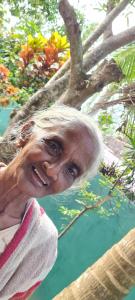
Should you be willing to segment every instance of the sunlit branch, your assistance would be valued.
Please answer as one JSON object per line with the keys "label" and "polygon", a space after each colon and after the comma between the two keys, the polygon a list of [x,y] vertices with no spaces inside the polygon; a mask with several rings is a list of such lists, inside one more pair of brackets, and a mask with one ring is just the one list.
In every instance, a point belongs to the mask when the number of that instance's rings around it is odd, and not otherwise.
{"label": "sunlit branch", "polygon": [[73,88],[74,89],[75,87],[79,82],[82,75],[82,66],[83,54],[82,50],[81,33],[79,25],[77,21],[76,15],[73,8],[69,3],[67,0],[61,0],[59,6],[59,10],[62,16],[65,23],[66,28],[68,36],[70,43],[71,63],[70,61],[70,75],[69,88]]}

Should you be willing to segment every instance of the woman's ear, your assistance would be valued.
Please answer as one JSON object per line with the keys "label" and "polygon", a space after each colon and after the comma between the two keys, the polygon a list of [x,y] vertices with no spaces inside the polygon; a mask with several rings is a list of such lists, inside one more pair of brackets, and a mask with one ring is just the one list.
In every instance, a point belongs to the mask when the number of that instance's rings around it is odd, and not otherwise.
{"label": "woman's ear", "polygon": [[23,125],[21,128],[20,132],[20,136],[19,136],[16,141],[16,145],[19,149],[20,148],[24,147],[29,140],[32,134],[34,125],[35,125],[35,122],[32,120],[29,121],[24,124]]}

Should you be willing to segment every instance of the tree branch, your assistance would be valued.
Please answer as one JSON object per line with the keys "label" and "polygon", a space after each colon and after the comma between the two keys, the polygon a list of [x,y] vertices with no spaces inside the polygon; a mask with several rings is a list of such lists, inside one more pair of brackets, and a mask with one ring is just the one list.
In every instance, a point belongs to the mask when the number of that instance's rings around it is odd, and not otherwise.
{"label": "tree branch", "polygon": [[48,105],[53,104],[59,98],[61,94],[61,90],[66,90],[67,86],[67,75],[65,75],[57,81],[57,83],[54,82],[51,86],[46,88],[47,87],[42,88],[35,93],[30,99],[31,100],[27,101],[20,111],[16,115],[11,123],[15,123],[24,119],[28,119],[26,118],[29,117],[37,110],[43,109],[48,107]]}
{"label": "tree branch", "polygon": [[89,206],[85,206],[84,209],[81,210],[79,214],[75,217],[73,219],[66,227],[63,231],[61,231],[58,237],[60,239],[71,227],[86,211],[92,210],[97,208],[103,204],[104,203],[108,201],[112,196],[113,195],[108,194],[108,195],[98,201],[95,205]]}
{"label": "tree branch", "polygon": [[87,72],[91,70],[97,63],[103,59],[109,54],[121,47],[131,42],[135,41],[135,26],[121,33],[107,39],[101,44],[98,46],[85,56],[84,61],[84,71]]}
{"label": "tree branch", "polygon": [[89,77],[86,81],[85,80],[83,85],[80,85],[80,90],[73,92],[75,93],[70,93],[70,95],[64,94],[62,96],[57,102],[66,104],[80,108],[81,104],[89,97],[93,95],[94,93],[98,92],[103,89],[103,87],[107,85],[112,82],[119,82],[123,77],[122,71],[120,69],[117,65],[114,60],[108,61],[105,60],[93,73],[93,74],[89,76]]}
{"label": "tree branch", "polygon": [[[110,25],[109,23],[105,30],[103,36],[103,40],[104,40],[112,36],[113,36],[112,26],[112,22],[110,22]],[[108,0],[106,5],[107,7],[107,15],[114,9],[115,5],[114,0]]]}
{"label": "tree branch", "polygon": [[77,21],[76,15],[73,8],[69,3],[67,0],[61,0],[59,6],[59,10],[65,23],[66,28],[68,36],[70,43],[71,62],[70,67],[71,72],[70,75],[69,88],[71,88],[75,89],[75,88],[80,81],[80,80],[82,76],[82,68],[83,54],[82,50],[81,33],[78,22]]}
{"label": "tree branch", "polygon": [[[124,10],[125,7],[129,4],[129,0],[124,0],[108,14],[104,20],[97,28],[88,39],[84,42],[83,47],[83,53],[85,53],[103,33],[107,26],[118,16],[120,12]],[[53,82],[65,74],[65,72],[69,69],[70,65],[70,58],[60,69],[49,81],[46,86],[50,85]]]}
{"label": "tree branch", "polygon": [[131,96],[131,94],[129,97],[125,96],[126,97],[121,97],[115,100],[107,102],[100,103],[96,103],[89,113],[89,115],[91,115],[95,114],[98,110],[102,109],[103,110],[111,106],[112,106],[120,104],[129,104],[134,105],[135,103],[135,95]]}
{"label": "tree branch", "polygon": [[[133,27],[117,35],[107,39],[101,44],[91,51],[89,54],[85,55],[84,63],[83,68],[84,66],[84,71],[87,72],[103,59],[110,53],[111,53],[115,50],[135,40],[135,27]],[[99,81],[99,80],[94,83],[97,71],[93,74],[95,74],[94,80],[92,80],[92,75],[88,80],[89,84],[83,79],[80,83],[80,91],[79,89],[73,93],[74,92],[68,93],[64,93],[58,101],[59,103],[63,103],[74,106],[78,108],[79,108],[82,103],[85,100],[96,92],[100,91],[103,87],[111,82],[113,82],[113,80],[110,73],[109,78],[105,77],[107,81],[104,80],[104,76],[100,76],[101,81],[101,85]],[[114,76],[114,81],[119,81],[120,79],[121,78],[117,79],[116,80]],[[85,88],[85,83],[87,84],[87,88]],[[97,73],[97,77],[98,79],[98,75]],[[100,69],[99,72],[100,74]]]}

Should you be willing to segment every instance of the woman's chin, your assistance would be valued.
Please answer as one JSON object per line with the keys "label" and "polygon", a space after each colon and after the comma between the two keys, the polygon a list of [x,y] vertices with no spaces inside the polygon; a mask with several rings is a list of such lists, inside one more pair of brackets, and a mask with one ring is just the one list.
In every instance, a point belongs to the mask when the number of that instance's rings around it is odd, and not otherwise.
{"label": "woman's chin", "polygon": [[37,189],[36,187],[36,189],[32,187],[33,188],[27,188],[29,189],[24,188],[26,189],[22,192],[24,192],[30,197],[40,198],[45,196],[49,194],[48,192],[43,189],[38,189],[40,188]]}
{"label": "woman's chin", "polygon": [[37,182],[33,182],[31,179],[30,181],[28,177],[26,182],[26,178],[22,177],[20,177],[18,181],[18,185],[20,192],[26,195],[28,195],[28,197],[33,197],[40,198],[45,196],[49,194],[50,194],[48,190],[47,186],[46,186],[42,184],[42,185]]}

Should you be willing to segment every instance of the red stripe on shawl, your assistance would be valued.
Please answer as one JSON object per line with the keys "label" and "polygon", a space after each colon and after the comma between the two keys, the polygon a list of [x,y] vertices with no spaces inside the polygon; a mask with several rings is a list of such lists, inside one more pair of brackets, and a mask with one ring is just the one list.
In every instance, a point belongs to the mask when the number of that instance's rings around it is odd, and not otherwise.
{"label": "red stripe on shawl", "polygon": [[27,300],[32,294],[41,283],[41,281],[38,282],[34,285],[28,290],[24,292],[21,292],[16,294],[8,300]]}
{"label": "red stripe on shawl", "polygon": [[5,250],[0,256],[0,268],[4,267],[3,266],[7,261],[10,257],[21,241],[27,232],[28,229],[32,219],[33,213],[33,211],[34,201],[33,201],[28,210],[21,225],[15,234],[13,238],[9,244],[7,246]]}

